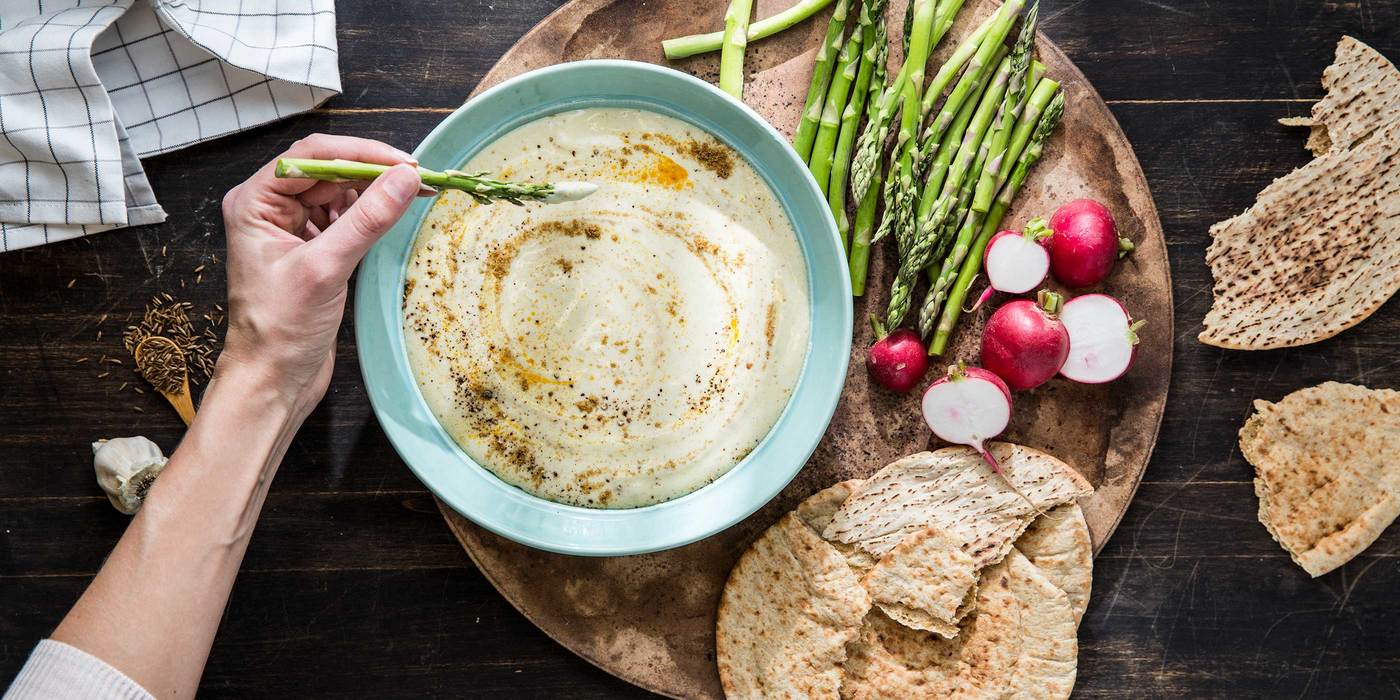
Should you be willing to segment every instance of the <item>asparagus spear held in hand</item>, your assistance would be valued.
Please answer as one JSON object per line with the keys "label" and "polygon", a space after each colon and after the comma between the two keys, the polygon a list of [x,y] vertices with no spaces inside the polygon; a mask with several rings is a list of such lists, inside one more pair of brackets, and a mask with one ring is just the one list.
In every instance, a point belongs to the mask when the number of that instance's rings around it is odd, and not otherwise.
{"label": "asparagus spear held in hand", "polygon": [[[468,173],[456,170],[435,171],[420,167],[418,171],[423,184],[434,188],[462,190],[483,204],[496,200],[503,200],[520,206],[525,200],[553,203],[579,200],[590,195],[598,189],[596,184],[584,182],[535,183],[514,183],[486,177],[486,173]],[[274,175],[280,178],[306,178],[334,182],[357,180],[373,180],[393,166],[358,162],[341,159],[329,160],[294,158],[281,158],[276,161]]]}

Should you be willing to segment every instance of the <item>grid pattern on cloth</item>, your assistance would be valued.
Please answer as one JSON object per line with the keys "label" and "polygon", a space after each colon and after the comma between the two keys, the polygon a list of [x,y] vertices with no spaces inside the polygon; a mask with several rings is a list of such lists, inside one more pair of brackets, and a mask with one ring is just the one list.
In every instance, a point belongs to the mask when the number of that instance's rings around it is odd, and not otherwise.
{"label": "grid pattern on cloth", "polygon": [[0,4],[0,252],[53,242],[119,227],[161,222],[165,218],[140,164],[141,157],[164,153],[309,110],[340,91],[333,0],[3,0]]}

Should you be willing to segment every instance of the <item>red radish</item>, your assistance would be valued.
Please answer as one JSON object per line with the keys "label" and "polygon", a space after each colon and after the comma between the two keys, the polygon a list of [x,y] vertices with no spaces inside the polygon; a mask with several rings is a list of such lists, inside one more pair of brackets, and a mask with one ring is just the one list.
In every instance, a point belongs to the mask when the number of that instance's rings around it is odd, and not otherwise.
{"label": "red radish", "polygon": [[1025,299],[1014,300],[1003,305],[991,316],[983,332],[981,342],[981,360],[983,367],[1001,377],[1013,390],[1025,390],[1037,387],[1056,375],[1064,364],[1071,351],[1071,337],[1058,316],[1063,299],[1059,294],[1046,290],[1040,290],[1036,301]]}
{"label": "red radish", "polygon": [[867,355],[867,368],[874,381],[883,388],[898,392],[904,392],[913,388],[921,379],[927,368],[927,353],[919,335],[911,329],[897,329],[880,340],[871,347]]}
{"label": "red radish", "polygon": [[1050,221],[1050,228],[1054,231],[1048,243],[1052,274],[1058,281],[1072,288],[1084,288],[1094,286],[1106,279],[1120,253],[1132,250],[1132,242],[1119,236],[1111,213],[1100,203],[1087,199],[1078,199],[1057,208]]}
{"label": "red radish", "polygon": [[1137,353],[1138,337],[1136,331],[1143,325],[1143,321],[1133,321],[1129,313],[1120,301],[1105,294],[1089,294],[1077,297],[1064,304],[1060,317],[1069,334],[1071,352],[1059,372],[1067,378],[1080,383],[1095,384],[1109,382],[1123,375],[1131,366]]}
{"label": "red radish", "polygon": [[1036,288],[1044,279],[1050,268],[1050,256],[1042,241],[1050,237],[1051,232],[1042,219],[1038,217],[1028,222],[1023,232],[1008,230],[1000,232],[990,239],[984,254],[984,266],[991,289],[1010,294],[1023,294]]}
{"label": "red radish", "polygon": [[930,428],[940,439],[952,443],[966,445],[976,449],[996,472],[1004,475],[999,464],[985,447],[983,442],[1001,434],[1010,422],[1012,402],[1010,390],[1000,377],[988,370],[959,364],[949,368],[947,375],[934,382],[925,392],[922,402],[923,415]]}

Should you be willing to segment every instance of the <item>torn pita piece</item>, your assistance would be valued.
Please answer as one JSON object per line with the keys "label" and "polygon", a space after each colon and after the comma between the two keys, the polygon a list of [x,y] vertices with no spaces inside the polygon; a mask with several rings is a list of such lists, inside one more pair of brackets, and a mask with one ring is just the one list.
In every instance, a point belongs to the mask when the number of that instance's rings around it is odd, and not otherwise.
{"label": "torn pita piece", "polygon": [[1198,339],[1203,343],[1226,348],[1253,350],[1300,346],[1329,338],[1366,319],[1400,288],[1400,71],[1379,53],[1349,36],[1338,45],[1336,61],[1322,76],[1327,95],[1313,106],[1311,118],[1287,120],[1289,124],[1311,126],[1314,130],[1308,144],[1318,158],[1270,184],[1246,212],[1214,226],[1206,258],[1214,278],[1214,300]]}
{"label": "torn pita piece", "polygon": [[1056,586],[1067,593],[1077,622],[1081,620],[1087,607],[1092,584],[1093,556],[1091,535],[1082,509],[1077,503],[1066,503],[1037,518],[1015,544],[1015,548],[1043,573]]}
{"label": "torn pita piece", "polygon": [[870,594],[874,603],[892,619],[911,628],[933,632],[949,639],[959,634],[958,623],[972,606],[978,572],[975,560],[960,547],[958,541],[936,526],[930,526],[905,538],[878,561],[862,580],[862,584]]}
{"label": "torn pita piece", "polygon": [[1255,401],[1255,411],[1240,431],[1240,451],[1256,469],[1255,490],[1260,502],[1258,517],[1272,535],[1302,568],[1315,577],[1330,572],[1365,550],[1400,513],[1400,392],[1330,382],[1291,393],[1279,402]]}
{"label": "torn pita piece", "polygon": [[[1041,512],[1091,493],[1093,487],[1064,462],[1032,448],[1008,443],[992,443],[989,448],[1005,471],[1006,479],[994,472],[974,449],[959,446],[915,454],[894,462],[867,479],[862,489],[846,500],[823,533],[828,540],[855,545],[875,556],[884,556],[906,537],[934,525],[954,540],[969,555],[978,569],[998,562],[1035,517]],[[1007,485],[1007,479],[1030,500],[1030,504]]]}

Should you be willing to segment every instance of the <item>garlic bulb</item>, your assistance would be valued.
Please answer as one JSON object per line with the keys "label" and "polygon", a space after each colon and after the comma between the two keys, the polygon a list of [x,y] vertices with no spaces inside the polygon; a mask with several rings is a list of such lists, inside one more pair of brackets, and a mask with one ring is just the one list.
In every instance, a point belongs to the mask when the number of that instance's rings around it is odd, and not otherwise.
{"label": "garlic bulb", "polygon": [[113,506],[126,515],[136,513],[157,476],[167,463],[167,459],[157,445],[145,437],[135,436],[96,442],[92,444],[94,455],[94,467],[98,484],[107,495]]}

